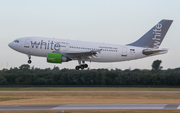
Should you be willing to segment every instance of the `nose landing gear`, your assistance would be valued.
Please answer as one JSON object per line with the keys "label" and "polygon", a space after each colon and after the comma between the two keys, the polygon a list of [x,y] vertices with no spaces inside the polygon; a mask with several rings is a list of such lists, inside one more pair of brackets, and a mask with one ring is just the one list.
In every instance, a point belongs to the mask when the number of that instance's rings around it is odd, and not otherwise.
{"label": "nose landing gear", "polygon": [[31,56],[29,55],[27,56],[29,57],[28,64],[31,64],[32,63],[31,58]]}
{"label": "nose landing gear", "polygon": [[28,64],[31,64],[32,61],[30,60],[28,60]]}

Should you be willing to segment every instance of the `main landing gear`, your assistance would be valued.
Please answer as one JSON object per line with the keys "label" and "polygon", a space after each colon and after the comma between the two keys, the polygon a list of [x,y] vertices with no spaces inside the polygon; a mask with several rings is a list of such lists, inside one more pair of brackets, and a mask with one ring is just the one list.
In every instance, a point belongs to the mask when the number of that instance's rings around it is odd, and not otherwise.
{"label": "main landing gear", "polygon": [[86,64],[82,64],[84,65],[76,66],[75,69],[77,70],[81,69],[82,71],[85,67],[86,68],[89,66]]}
{"label": "main landing gear", "polygon": [[31,64],[32,63],[31,58],[31,56],[29,55],[27,56],[29,57],[28,64]]}
{"label": "main landing gear", "polygon": [[81,64],[81,60],[78,60],[79,64],[79,66],[76,66],[75,69],[77,70],[81,69],[82,71],[83,69],[88,67],[87,63],[86,65],[85,62],[86,61],[82,61],[83,64]]}

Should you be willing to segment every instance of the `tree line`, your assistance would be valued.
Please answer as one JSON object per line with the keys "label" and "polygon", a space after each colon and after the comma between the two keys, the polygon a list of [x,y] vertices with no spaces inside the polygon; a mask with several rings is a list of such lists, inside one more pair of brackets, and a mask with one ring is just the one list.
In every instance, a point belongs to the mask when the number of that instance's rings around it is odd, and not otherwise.
{"label": "tree line", "polygon": [[152,85],[150,86],[157,85],[158,85],[180,86],[180,68],[172,69],[162,70],[161,71],[162,67],[156,69],[148,70],[142,70],[138,69],[130,70],[128,69],[124,70],[118,69],[112,70],[104,69],[82,70],[76,71],[78,70],[66,69],[62,69],[60,70],[57,66],[52,69],[49,68],[43,69],[31,67],[29,65],[23,64],[25,65],[22,65],[18,68],[4,69],[0,71],[0,85]]}

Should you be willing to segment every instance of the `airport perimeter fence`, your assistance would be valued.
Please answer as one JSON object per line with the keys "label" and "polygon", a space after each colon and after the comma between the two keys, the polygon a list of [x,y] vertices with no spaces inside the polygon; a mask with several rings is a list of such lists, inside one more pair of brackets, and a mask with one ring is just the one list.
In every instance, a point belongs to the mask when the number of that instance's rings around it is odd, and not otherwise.
{"label": "airport perimeter fence", "polygon": [[151,88],[149,87],[156,88],[180,88],[180,85],[0,85],[0,87],[136,87],[149,88],[147,87]]}

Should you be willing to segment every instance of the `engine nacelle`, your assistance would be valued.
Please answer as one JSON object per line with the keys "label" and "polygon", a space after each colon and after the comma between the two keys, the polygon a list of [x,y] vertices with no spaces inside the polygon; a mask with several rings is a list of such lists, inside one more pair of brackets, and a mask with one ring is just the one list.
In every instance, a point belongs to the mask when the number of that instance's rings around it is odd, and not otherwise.
{"label": "engine nacelle", "polygon": [[70,59],[66,57],[61,54],[53,53],[49,53],[47,57],[47,62],[52,63],[58,63],[67,62],[71,60],[72,59]]}

